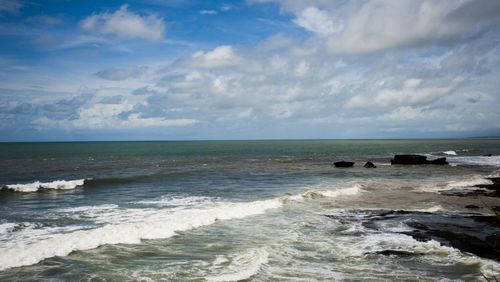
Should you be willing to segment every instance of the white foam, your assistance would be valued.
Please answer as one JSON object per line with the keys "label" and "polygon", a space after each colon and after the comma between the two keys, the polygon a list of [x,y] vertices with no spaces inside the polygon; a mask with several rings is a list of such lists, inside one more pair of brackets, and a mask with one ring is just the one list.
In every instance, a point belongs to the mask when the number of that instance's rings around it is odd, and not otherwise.
{"label": "white foam", "polygon": [[[224,273],[214,276],[209,276],[205,278],[208,281],[239,281],[243,280],[248,279],[258,273],[261,267],[268,262],[268,258],[269,254],[264,248],[257,248],[248,250],[243,253],[239,254],[231,260],[230,265],[225,269]],[[213,262],[220,264],[220,258]]]}
{"label": "white foam", "polygon": [[14,223],[1,223],[0,226],[0,235],[2,235],[11,231],[18,224]]}
{"label": "white foam", "polygon": [[353,187],[335,190],[333,190],[321,191],[320,193],[327,197],[333,197],[346,196],[350,196],[358,194],[362,191],[362,188],[360,184],[355,184]]}
{"label": "white foam", "polygon": [[417,209],[414,211],[423,212],[435,213],[437,212],[446,211],[446,209],[445,209],[440,205],[436,205],[428,208],[422,209]]}
{"label": "white foam", "polygon": [[457,250],[449,247],[443,246],[438,242],[434,240],[423,242],[416,240],[411,236],[397,233],[373,233],[362,236],[355,240],[350,244],[343,247],[345,256],[362,256],[368,253],[374,253],[386,250],[395,250],[406,251],[414,253],[433,254],[448,254]]}
{"label": "white foam", "polygon": [[99,211],[114,209],[118,207],[118,205],[114,204],[104,204],[106,205],[92,206],[82,206],[67,208],[63,208],[56,210],[57,212],[68,213],[88,213],[101,212]]}
{"label": "white foam", "polygon": [[[184,231],[203,226],[212,224],[218,220],[224,220],[242,218],[263,213],[270,209],[278,208],[282,206],[281,202],[277,199],[241,203],[222,203],[210,208],[201,208],[185,209],[172,212],[168,209],[155,211],[141,216],[140,221],[134,222],[124,222],[117,224],[110,224],[94,229],[54,234],[42,239],[35,236],[20,239],[10,243],[7,247],[0,245],[0,271],[8,268],[34,264],[44,259],[56,256],[65,256],[76,250],[89,250],[105,244],[135,244],[140,243],[142,239],[154,239],[167,238],[175,235],[177,231]],[[126,214],[128,209],[121,211]]]}
{"label": "white foam", "polygon": [[484,185],[492,184],[494,183],[490,180],[482,177],[483,176],[476,175],[465,180],[453,181],[448,181],[445,188],[448,189],[459,188],[472,187],[476,185]]}
{"label": "white foam", "polygon": [[162,206],[198,206],[201,204],[214,202],[214,198],[207,197],[201,196],[189,196],[185,197],[173,196],[169,196],[167,197],[163,197],[159,199],[153,200],[146,200],[135,202],[137,204],[149,205]]}
{"label": "white foam", "polygon": [[42,182],[36,181],[32,183],[22,184],[13,184],[5,185],[6,188],[18,192],[35,192],[41,189],[55,189],[64,190],[73,189],[79,186],[83,186],[85,179],[79,179],[77,180],[58,180],[50,182]]}
{"label": "white foam", "polygon": [[459,189],[464,189],[471,188],[478,189],[473,186],[485,184],[492,184],[491,180],[487,179],[480,175],[476,175],[474,176],[466,178],[468,179],[448,181],[444,183],[437,184],[430,184],[421,186],[417,188],[418,191],[429,192],[437,192],[446,190]]}
{"label": "white foam", "polygon": [[478,165],[491,166],[495,166],[499,167],[500,165],[500,158],[499,154],[494,156],[451,156],[446,159],[451,163],[449,164],[454,166],[459,165]]}
{"label": "white foam", "polygon": [[442,152],[447,155],[452,155],[456,156],[457,154],[455,151],[451,150],[447,151]]}
{"label": "white foam", "polygon": [[492,178],[496,178],[500,177],[500,169],[496,170],[489,174],[487,177]]}
{"label": "white foam", "polygon": [[350,196],[358,194],[362,191],[361,184],[356,184],[353,186],[348,188],[344,188],[332,190],[309,190],[301,194],[290,196],[285,196],[280,199],[286,203],[291,201],[300,202],[305,201],[303,200],[307,199],[331,198],[335,198],[341,196]]}

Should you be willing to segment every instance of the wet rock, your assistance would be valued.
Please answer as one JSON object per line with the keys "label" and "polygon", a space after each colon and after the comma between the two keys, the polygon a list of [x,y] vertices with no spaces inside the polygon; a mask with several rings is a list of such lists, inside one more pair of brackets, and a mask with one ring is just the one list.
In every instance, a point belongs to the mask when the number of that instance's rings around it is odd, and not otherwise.
{"label": "wet rock", "polygon": [[369,161],[365,163],[364,167],[367,168],[376,168],[376,164],[375,166],[372,162]]}
{"label": "wet rock", "polygon": [[409,154],[407,155],[395,155],[391,162],[392,165],[420,165],[427,164],[444,165],[448,164],[448,163],[444,157],[433,160],[427,160],[427,156],[417,155],[413,155]]}
{"label": "wet rock", "polygon": [[308,191],[302,194],[303,198],[310,199],[317,199],[324,198],[326,197],[322,194],[318,192],[312,191]]}
{"label": "wet rock", "polygon": [[[409,230],[395,232],[411,236],[416,240],[424,242],[434,240],[445,246],[456,248],[464,252],[469,252],[481,257],[500,261],[500,229],[500,220],[494,216],[490,216],[463,214],[453,214],[455,215],[410,211],[386,210],[358,210],[349,212],[344,215],[327,216],[338,220],[343,224],[351,225],[361,223],[366,228],[364,232],[368,233],[373,232],[377,233],[382,232],[393,233],[394,231],[390,229],[386,229],[386,226],[392,226],[403,223],[409,227]],[[386,250],[379,253],[383,255],[408,255],[405,253],[399,253],[399,250]]]}
{"label": "wet rock", "polygon": [[430,164],[441,165],[446,165],[449,163],[447,162],[445,157],[441,157],[443,158],[438,158],[434,160],[430,160],[429,162]]}
{"label": "wet rock", "polygon": [[354,162],[344,161],[337,161],[339,162],[334,162],[334,166],[337,167],[352,167],[354,164]]}
{"label": "wet rock", "polygon": [[391,160],[391,164],[400,164],[404,165],[419,164],[426,164],[428,163],[427,158],[426,156],[416,155],[395,155],[393,159]]}
{"label": "wet rock", "polygon": [[392,250],[382,250],[384,251],[380,251],[372,253],[367,253],[370,254],[375,254],[387,256],[392,256],[407,257],[419,255],[423,255],[420,253],[414,253],[406,251]]}
{"label": "wet rock", "polygon": [[14,227],[12,230],[14,232],[18,232],[23,230],[27,228],[28,226],[22,223],[20,224],[19,224],[15,226]]}
{"label": "wet rock", "polygon": [[468,197],[475,197],[480,196],[495,197],[500,198],[500,178],[486,178],[493,182],[490,184],[482,184],[474,185],[474,187],[480,188],[478,189],[456,190],[441,191],[440,194],[449,196]]}
{"label": "wet rock", "polygon": [[494,177],[490,178],[486,178],[491,181],[492,181],[492,184],[481,184],[475,185],[475,187],[482,188],[490,190],[500,190],[500,177]]}
{"label": "wet rock", "polygon": [[465,208],[470,209],[480,209],[483,208],[476,205],[466,205]]}

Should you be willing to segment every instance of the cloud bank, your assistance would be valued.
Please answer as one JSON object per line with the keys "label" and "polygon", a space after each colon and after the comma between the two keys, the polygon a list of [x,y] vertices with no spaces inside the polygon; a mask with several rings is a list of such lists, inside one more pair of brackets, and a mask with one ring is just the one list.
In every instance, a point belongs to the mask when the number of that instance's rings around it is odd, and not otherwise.
{"label": "cloud bank", "polygon": [[[87,73],[87,77],[78,76],[79,82],[64,88],[60,86],[67,78],[55,79],[44,91],[1,89],[3,101],[0,105],[0,125],[5,131],[20,128],[46,133],[50,130],[116,132],[130,135],[148,129],[158,138],[211,139],[284,138],[361,138],[384,137],[454,137],[500,133],[500,96],[498,92],[500,69],[500,5],[495,1],[444,1],[408,0],[394,1],[260,0],[250,1],[250,5],[267,8],[278,6],[280,15],[287,20],[287,28],[277,28],[277,32],[261,38],[252,44],[216,40],[210,44],[193,44],[196,48],[179,47],[174,57],[164,58],[173,49],[145,46],[136,53],[150,55],[147,61],[118,60],[113,64],[98,64]],[[138,15],[122,5],[117,11],[92,14],[79,23],[81,28],[97,37],[132,48],[149,40],[155,41],[164,38],[165,24],[163,17]],[[192,11],[196,16],[213,19],[223,12],[200,14],[201,8]],[[230,32],[251,32],[238,27]],[[233,14],[240,7],[226,11]]]}

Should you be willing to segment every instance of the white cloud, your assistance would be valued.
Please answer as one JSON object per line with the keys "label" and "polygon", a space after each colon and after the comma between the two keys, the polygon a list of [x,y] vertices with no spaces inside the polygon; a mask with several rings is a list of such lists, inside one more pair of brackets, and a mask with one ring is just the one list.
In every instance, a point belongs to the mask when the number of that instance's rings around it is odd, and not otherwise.
{"label": "white cloud", "polygon": [[236,65],[240,59],[235,53],[233,47],[228,45],[223,45],[217,47],[211,51],[207,52],[201,51],[195,52],[189,60],[187,60],[187,64],[194,67],[212,68],[216,68]]}
{"label": "white cloud", "polygon": [[213,10],[200,10],[200,14],[203,15],[216,15],[217,13],[217,11]]}
{"label": "white cloud", "polygon": [[142,117],[140,113],[132,113],[126,118],[120,118],[119,115],[133,109],[132,104],[126,102],[119,104],[103,104],[97,103],[88,108],[80,108],[78,119],[54,119],[43,116],[33,122],[37,127],[52,128],[77,129],[117,129],[138,128],[157,127],[188,126],[200,122],[195,119],[168,119],[160,117]]}
{"label": "white cloud", "polygon": [[414,78],[405,80],[402,87],[394,89],[390,88],[381,89],[373,98],[362,95],[355,95],[346,102],[346,107],[351,108],[385,107],[389,107],[401,105],[426,105],[436,101],[454,90],[464,81],[464,77],[456,77],[446,86],[422,86],[422,79],[418,79]]}
{"label": "white cloud", "polygon": [[328,37],[327,44],[328,50],[333,53],[364,54],[396,47],[416,46],[431,42],[469,39],[471,35],[479,33],[490,26],[499,24],[500,2],[496,1],[483,0],[469,1],[400,0],[354,1],[337,1],[313,0],[309,1],[297,0],[253,0],[249,2],[261,3],[277,2],[281,7],[282,11],[292,14],[297,18],[293,22],[309,31]]}
{"label": "white cloud", "polygon": [[303,10],[294,21],[298,25],[309,31],[322,35],[329,35],[334,33],[340,29],[334,22],[330,17],[327,12],[311,6]]}
{"label": "white cloud", "polygon": [[221,11],[225,12],[229,11],[233,9],[233,6],[232,6],[228,4],[224,4],[220,9]]}
{"label": "white cloud", "polygon": [[296,76],[304,76],[309,72],[310,68],[310,67],[307,62],[306,62],[302,60],[296,66],[294,72]]}
{"label": "white cloud", "polygon": [[[452,6],[452,2],[405,1],[391,3],[384,1],[342,1],[318,0],[304,1],[284,0],[282,9],[298,18],[310,7],[315,7],[330,20],[343,23],[343,29],[323,36],[310,35],[304,40],[279,33],[253,46],[245,45],[236,46],[224,45],[208,50],[199,51],[164,65],[160,63],[143,72],[140,68],[110,68],[97,74],[101,77],[121,82],[110,82],[93,77],[88,92],[96,95],[92,100],[74,104],[52,102],[56,107],[49,107],[50,101],[41,107],[30,121],[37,120],[38,127],[84,129],[122,129],[162,126],[185,126],[197,123],[196,117],[203,117],[204,123],[195,128],[207,131],[222,127],[227,128],[228,136],[235,138],[234,132],[259,132],[259,137],[285,137],[293,133],[305,137],[373,137],[383,131],[396,135],[412,132],[416,137],[421,131],[466,128],[475,129],[489,128],[499,120],[500,97],[497,92],[500,61],[500,45],[498,41],[498,29],[473,37],[468,41],[448,40],[454,31],[442,33],[445,27],[437,27],[436,35],[428,34],[425,18],[434,24],[449,21],[440,16],[453,13],[446,5]],[[10,112],[21,112],[20,108],[8,108],[0,106],[0,113],[6,117],[4,124],[17,122]],[[400,19],[399,12],[409,14],[408,7],[416,7],[412,13],[425,13],[408,17],[415,22],[417,31],[410,29],[406,19]],[[454,21],[445,25],[467,31],[460,22]],[[427,12],[419,7],[425,4],[438,7]],[[349,17],[357,17],[362,21],[356,27]],[[347,42],[334,42],[334,46],[326,43],[343,37]],[[396,34],[379,34],[386,24],[388,31]],[[58,106],[63,114],[55,116],[48,112],[56,112]],[[241,130],[247,126],[256,130]],[[163,53],[157,57],[160,62],[163,58]],[[323,25],[314,26],[322,31]],[[399,23],[403,27],[392,27]],[[70,80],[61,78],[57,82]]]}
{"label": "white cloud", "polygon": [[94,14],[81,21],[80,26],[86,31],[104,35],[110,35],[122,38],[141,38],[156,41],[161,40],[164,36],[166,28],[166,24],[162,18],[155,15],[142,16],[129,11],[127,5],[124,5],[114,12],[105,12],[97,14]]}

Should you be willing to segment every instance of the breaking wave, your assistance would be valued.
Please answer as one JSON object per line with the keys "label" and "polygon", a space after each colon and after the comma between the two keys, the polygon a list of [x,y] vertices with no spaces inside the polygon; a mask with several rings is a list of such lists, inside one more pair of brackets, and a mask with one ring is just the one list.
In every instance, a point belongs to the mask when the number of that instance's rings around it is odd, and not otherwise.
{"label": "breaking wave", "polygon": [[15,267],[34,264],[44,259],[56,256],[65,256],[76,250],[89,250],[107,244],[138,244],[144,239],[154,239],[167,238],[173,236],[179,231],[184,231],[203,226],[209,225],[219,220],[224,220],[242,218],[263,213],[270,209],[280,208],[282,204],[278,199],[273,199],[244,203],[222,203],[212,208],[180,210],[173,213],[167,209],[148,214],[140,222],[112,224],[89,230],[80,230],[72,232],[55,234],[46,239],[40,240],[33,238],[19,242],[0,251],[0,270]]}
{"label": "breaking wave", "polygon": [[18,192],[34,192],[38,191],[42,189],[67,190],[73,189],[80,186],[83,186],[86,179],[79,179],[77,180],[58,180],[50,182],[44,182],[36,181],[32,183],[22,184],[11,184],[2,186],[3,189],[7,189],[12,190]]}
{"label": "breaking wave", "polygon": [[[11,242],[7,245],[0,245],[0,271],[10,268],[34,264],[51,257],[58,256],[65,256],[76,250],[86,250],[93,249],[105,244],[137,244],[146,239],[159,239],[172,237],[178,232],[212,224],[220,220],[238,219],[265,213],[269,210],[279,208],[291,200],[299,200],[314,199],[314,195],[322,195],[319,197],[334,197],[346,195],[355,195],[361,191],[359,184],[352,187],[330,191],[308,191],[302,194],[252,202],[213,202],[211,198],[200,197],[174,198],[162,198],[154,203],[161,205],[182,205],[185,209],[141,209],[127,208],[123,209],[116,205],[88,206],[60,209],[58,212],[91,218],[97,223],[106,225],[92,229],[82,229],[61,233],[48,234],[42,238],[26,234],[18,238],[17,242]],[[267,252],[258,249],[256,253],[256,258],[246,270],[212,277],[212,281],[221,281],[225,277],[250,277],[267,259]],[[12,224],[6,224],[3,229],[12,229]],[[153,203],[153,201],[144,201],[143,203]],[[202,204],[209,202],[208,207]]]}

